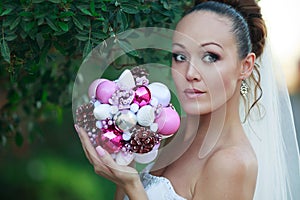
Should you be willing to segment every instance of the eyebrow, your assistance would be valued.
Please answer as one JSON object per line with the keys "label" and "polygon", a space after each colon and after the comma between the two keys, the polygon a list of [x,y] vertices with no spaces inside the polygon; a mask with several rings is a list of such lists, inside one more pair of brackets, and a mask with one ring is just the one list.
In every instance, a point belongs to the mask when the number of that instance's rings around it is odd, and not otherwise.
{"label": "eyebrow", "polygon": [[[214,45],[220,47],[222,50],[223,48],[220,44],[213,42],[206,42],[208,43],[204,43],[200,45],[200,47],[204,47],[210,45]],[[185,46],[179,43],[173,43],[173,46],[177,45],[178,46],[179,46],[184,49],[185,49]]]}
{"label": "eyebrow", "polygon": [[204,43],[199,46],[204,47],[210,45],[215,45],[221,48],[222,50],[223,48],[220,44],[213,42],[206,42],[208,43]]}
{"label": "eyebrow", "polygon": [[185,49],[185,46],[179,43],[173,43],[173,46],[177,45],[175,46],[179,46],[184,49]]}

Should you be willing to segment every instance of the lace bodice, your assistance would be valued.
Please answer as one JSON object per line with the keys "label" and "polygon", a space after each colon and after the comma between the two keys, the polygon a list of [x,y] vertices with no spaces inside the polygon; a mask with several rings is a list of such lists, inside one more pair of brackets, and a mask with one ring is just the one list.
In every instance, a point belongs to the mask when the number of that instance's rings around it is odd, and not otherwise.
{"label": "lace bodice", "polygon": [[[171,183],[167,178],[154,176],[148,173],[143,173],[140,175],[142,183],[148,196],[149,200],[186,200],[186,199],[178,195],[175,191]],[[128,197],[125,197],[124,200],[128,200]]]}

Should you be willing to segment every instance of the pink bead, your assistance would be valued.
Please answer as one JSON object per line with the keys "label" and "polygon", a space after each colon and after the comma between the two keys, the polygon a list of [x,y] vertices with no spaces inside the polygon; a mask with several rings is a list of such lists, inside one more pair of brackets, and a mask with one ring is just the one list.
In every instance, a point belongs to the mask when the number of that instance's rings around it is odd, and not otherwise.
{"label": "pink bead", "polygon": [[96,97],[96,90],[99,84],[102,83],[102,82],[108,80],[106,79],[97,79],[93,81],[90,85],[88,91],[88,95],[90,99],[92,99]]}
{"label": "pink bead", "polygon": [[107,104],[109,99],[111,98],[112,94],[116,91],[117,87],[117,85],[112,81],[106,80],[99,84],[96,90],[96,98],[102,103],[103,103]]}
{"label": "pink bead", "polygon": [[170,107],[165,107],[163,108],[161,113],[155,121],[158,125],[158,133],[159,133],[166,136],[174,134],[178,129],[180,125],[180,118],[178,114],[175,110]]}
{"label": "pink bead", "polygon": [[122,147],[122,142],[121,144],[122,138],[122,134],[115,129],[114,128],[111,128],[107,129],[102,129],[103,133],[99,133],[97,140],[98,145],[102,146],[102,147],[110,153],[115,153],[120,151]]}
{"label": "pink bead", "polygon": [[151,98],[151,94],[149,89],[145,86],[141,86],[136,89],[135,94],[134,103],[138,104],[141,107],[148,104],[150,102]]}

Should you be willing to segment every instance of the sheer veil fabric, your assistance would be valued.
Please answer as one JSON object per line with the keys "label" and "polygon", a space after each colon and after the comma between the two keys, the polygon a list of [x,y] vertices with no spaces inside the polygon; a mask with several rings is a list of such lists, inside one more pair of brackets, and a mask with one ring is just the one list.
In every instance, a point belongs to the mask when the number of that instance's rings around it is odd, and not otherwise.
{"label": "sheer veil fabric", "polygon": [[[271,47],[267,44],[261,57],[257,59],[257,63],[260,65],[261,83],[263,94],[259,102],[259,106],[255,106],[250,113],[243,124],[244,129],[255,151],[258,162],[258,174],[256,188],[254,196],[254,200],[263,200],[267,199],[278,200],[296,200],[300,199],[300,169],[299,152],[297,143],[291,106],[288,91],[284,77],[280,67],[272,57]],[[150,197],[164,194],[172,194],[176,195],[178,199],[182,198],[175,193],[171,183],[167,184],[161,178],[150,175],[151,179],[143,180],[144,175],[141,177],[147,193],[151,193]],[[241,100],[240,110],[241,120],[245,119],[245,105],[243,100]],[[250,90],[254,87],[251,82],[247,82]],[[152,164],[146,168],[146,173],[150,171]],[[251,90],[248,94],[251,100]],[[165,187],[165,191],[161,190]]]}
{"label": "sheer veil fabric", "polygon": [[[260,64],[261,84],[263,92],[262,98],[259,102],[259,107],[255,106],[243,124],[246,133],[254,149],[258,160],[258,176],[254,200],[295,200],[300,199],[300,176],[299,155],[293,118],[292,111],[287,88],[282,71],[272,57],[270,46],[267,43],[263,55],[256,61]],[[85,94],[91,81],[101,76],[109,63],[123,53],[119,47],[110,58],[109,52],[114,48],[106,45],[113,43],[114,38],[111,38],[94,50],[86,59],[79,71],[74,86],[72,99],[73,115],[77,107],[84,101],[86,96],[81,94]],[[134,37],[130,42],[135,49],[152,48],[162,49],[168,51],[170,46],[173,33],[173,30],[166,30],[154,31],[157,29],[146,28],[133,30],[141,37]],[[243,121],[245,113],[245,106],[241,98],[240,114],[241,112],[241,121]],[[151,33],[158,37],[150,37],[146,33]],[[248,81],[249,89],[255,88]]]}
{"label": "sheer veil fabric", "polygon": [[[258,162],[258,174],[256,188],[253,200],[263,200],[267,199],[278,200],[296,200],[300,199],[300,165],[299,154],[292,112],[288,91],[284,77],[280,67],[273,59],[270,46],[267,44],[261,57],[257,59],[257,63],[260,65],[261,83],[263,94],[258,106],[254,107],[245,121],[245,105],[243,100],[241,100],[240,109],[241,121],[244,121],[243,126],[256,154]],[[151,170],[153,163],[146,167],[141,176],[146,192],[150,195],[150,200],[159,198],[164,199],[160,194],[168,194],[166,196],[174,196],[170,199],[183,199],[175,193],[171,182],[165,178],[149,175],[144,176]],[[254,87],[251,82],[247,82],[250,90]],[[251,90],[248,94],[251,100]]]}
{"label": "sheer veil fabric", "polygon": [[[253,109],[243,125],[246,133],[253,147],[257,157],[258,163],[258,176],[254,200],[270,199],[275,200],[293,200],[300,199],[300,176],[299,153],[291,106],[288,92],[285,80],[281,69],[273,58],[270,46],[267,44],[261,57],[257,59],[257,63],[260,65],[261,85],[263,93],[262,98],[259,102],[259,106]],[[241,100],[240,112],[242,117],[245,112],[244,105]],[[251,83],[248,83],[251,90]]]}

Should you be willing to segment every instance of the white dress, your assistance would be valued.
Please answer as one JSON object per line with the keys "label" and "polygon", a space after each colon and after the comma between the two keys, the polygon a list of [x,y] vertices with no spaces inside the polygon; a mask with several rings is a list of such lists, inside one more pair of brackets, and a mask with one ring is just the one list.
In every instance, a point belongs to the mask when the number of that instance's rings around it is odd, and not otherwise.
{"label": "white dress", "polygon": [[[171,183],[167,178],[154,176],[148,173],[149,172],[145,172],[140,174],[141,180],[148,197],[149,200],[186,200],[186,199],[178,195],[175,191]],[[130,199],[126,196],[123,200],[127,200]]]}

